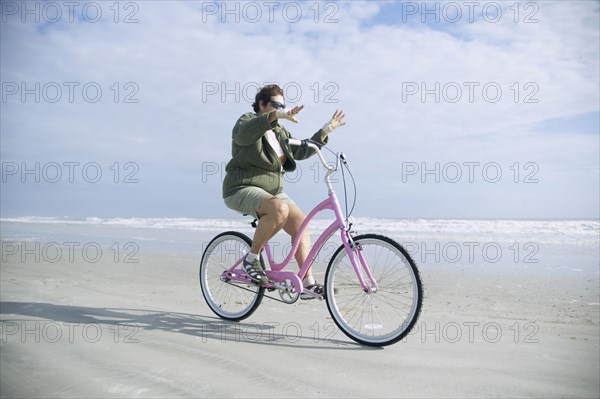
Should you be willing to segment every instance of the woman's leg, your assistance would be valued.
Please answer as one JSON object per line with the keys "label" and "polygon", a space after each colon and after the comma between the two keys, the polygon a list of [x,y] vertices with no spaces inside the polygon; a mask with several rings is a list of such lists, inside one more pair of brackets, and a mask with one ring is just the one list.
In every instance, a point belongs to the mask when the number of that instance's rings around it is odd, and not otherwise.
{"label": "woman's leg", "polygon": [[[293,243],[297,236],[300,228],[306,217],[300,208],[296,204],[287,205],[289,210],[287,219],[283,227],[284,231],[290,235]],[[300,241],[299,246],[295,255],[295,258],[300,268],[303,265],[310,250],[311,245],[308,227],[303,232]],[[306,277],[312,276],[312,267],[307,272]]]}
{"label": "woman's leg", "polygon": [[252,243],[251,252],[258,255],[262,250],[266,242],[274,236],[279,231],[284,227],[289,214],[289,207],[287,202],[272,196],[266,198],[261,202],[261,206],[257,210],[257,214],[259,217],[259,222],[255,231]]}

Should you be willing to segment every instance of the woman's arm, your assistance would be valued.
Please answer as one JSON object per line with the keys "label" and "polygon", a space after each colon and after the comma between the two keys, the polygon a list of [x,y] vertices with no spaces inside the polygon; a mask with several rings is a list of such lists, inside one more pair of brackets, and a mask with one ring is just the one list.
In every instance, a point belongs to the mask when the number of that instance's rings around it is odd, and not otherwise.
{"label": "woman's arm", "polygon": [[273,111],[256,117],[254,114],[250,113],[245,114],[240,117],[234,126],[232,136],[235,143],[241,146],[246,146],[252,144],[258,140],[269,130],[276,126],[276,116],[275,121],[271,122],[271,118],[275,115],[275,111]]}

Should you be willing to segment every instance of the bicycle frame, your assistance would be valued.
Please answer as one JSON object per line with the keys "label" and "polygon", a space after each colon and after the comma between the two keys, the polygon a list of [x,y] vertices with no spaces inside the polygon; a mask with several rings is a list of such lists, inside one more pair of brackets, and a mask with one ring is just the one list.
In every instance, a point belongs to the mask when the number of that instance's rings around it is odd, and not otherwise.
{"label": "bicycle frame", "polygon": [[[340,159],[339,154],[335,167],[329,166],[324,159],[319,148],[311,143],[306,144],[316,150],[322,163],[328,170],[324,180],[329,189],[328,198],[315,206],[305,219],[301,226],[289,252],[283,261],[278,264],[275,260],[268,242],[263,246],[271,270],[264,270],[269,280],[276,282],[282,282],[290,280],[296,291],[302,294],[303,290],[302,280],[314,262],[319,252],[324,245],[336,231],[340,230],[341,240],[359,280],[365,292],[372,292],[377,290],[377,283],[360,251],[354,243],[350,233],[346,228],[341,208],[334,190],[331,185],[329,178],[338,168]],[[300,266],[300,270],[296,273],[282,270],[287,266],[298,249],[303,232],[318,213],[325,210],[332,210],[335,215],[335,220],[321,233],[308,254],[304,264]],[[244,260],[246,253],[231,267],[222,274],[228,278],[242,282],[248,282],[236,269]],[[300,145],[299,140],[290,140],[290,144]],[[363,278],[363,271],[367,278]],[[265,287],[270,288],[267,283]]]}

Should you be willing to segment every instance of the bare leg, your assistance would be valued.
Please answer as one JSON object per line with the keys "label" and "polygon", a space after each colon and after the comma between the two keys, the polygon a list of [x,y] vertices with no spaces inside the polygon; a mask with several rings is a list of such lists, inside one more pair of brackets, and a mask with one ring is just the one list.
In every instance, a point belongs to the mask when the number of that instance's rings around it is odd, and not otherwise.
{"label": "bare leg", "polygon": [[[297,236],[300,228],[306,217],[299,207],[295,205],[288,205],[289,211],[287,219],[283,227],[284,231],[290,235],[293,243]],[[300,268],[303,265],[310,250],[310,237],[308,229],[307,227],[303,232],[300,241],[299,246],[295,255],[295,258]],[[312,276],[312,268],[309,268],[305,277]]]}
{"label": "bare leg", "polygon": [[258,216],[260,216],[260,220],[256,229],[252,243],[251,252],[258,255],[262,250],[266,242],[273,237],[276,233],[282,229],[288,217],[289,212],[289,208],[287,203],[275,197],[267,197],[262,202],[260,208],[257,209]]}

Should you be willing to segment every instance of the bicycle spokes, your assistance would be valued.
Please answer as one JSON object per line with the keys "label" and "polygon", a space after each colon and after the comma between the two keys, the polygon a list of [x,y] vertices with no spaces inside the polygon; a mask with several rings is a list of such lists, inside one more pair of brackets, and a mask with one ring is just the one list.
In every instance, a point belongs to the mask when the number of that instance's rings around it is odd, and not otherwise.
{"label": "bicycle spokes", "polygon": [[[365,235],[354,238],[356,250],[349,253],[341,247],[333,256],[326,272],[326,282],[327,304],[334,321],[346,335],[359,342],[369,345],[386,345],[396,342],[408,333],[416,321],[421,308],[422,298],[422,290],[418,271],[408,255],[399,244],[386,237],[374,235]],[[359,268],[358,275],[352,256],[363,259],[358,263],[368,266]],[[365,286],[367,282],[373,285]],[[366,278],[362,279],[362,272]]]}

